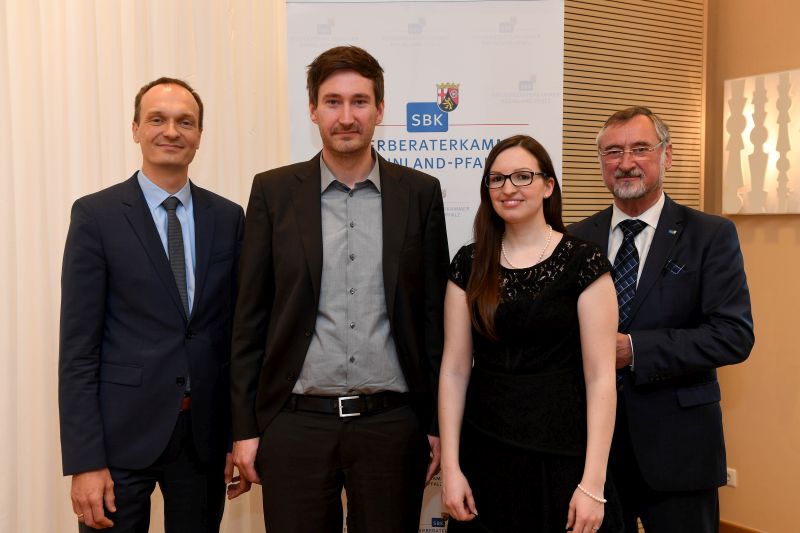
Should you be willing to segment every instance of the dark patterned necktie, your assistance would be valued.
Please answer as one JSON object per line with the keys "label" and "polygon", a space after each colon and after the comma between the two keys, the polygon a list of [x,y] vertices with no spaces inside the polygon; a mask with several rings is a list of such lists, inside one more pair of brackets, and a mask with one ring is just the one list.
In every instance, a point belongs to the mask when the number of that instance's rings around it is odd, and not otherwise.
{"label": "dark patterned necktie", "polygon": [[180,202],[176,197],[170,196],[161,203],[167,211],[167,219],[168,223],[167,232],[167,236],[169,257],[170,265],[187,319],[189,317],[188,294],[187,287],[185,257],[184,247],[181,224],[176,214],[176,209]]}
{"label": "dark patterned necktie", "polygon": [[623,324],[628,318],[631,307],[631,301],[635,297],[639,264],[639,256],[634,241],[635,237],[646,227],[646,223],[636,219],[629,219],[618,223],[623,233],[623,240],[615,258],[613,269],[613,278],[617,293],[619,310],[619,323]]}

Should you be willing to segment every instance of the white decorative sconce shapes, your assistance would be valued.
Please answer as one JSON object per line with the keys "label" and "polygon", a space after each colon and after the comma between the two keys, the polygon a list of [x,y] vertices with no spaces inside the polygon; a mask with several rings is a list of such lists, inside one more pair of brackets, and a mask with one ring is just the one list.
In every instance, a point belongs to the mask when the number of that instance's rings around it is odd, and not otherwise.
{"label": "white decorative sconce shapes", "polygon": [[723,158],[723,188],[722,209],[724,214],[763,214],[800,213],[800,69],[724,81]]}

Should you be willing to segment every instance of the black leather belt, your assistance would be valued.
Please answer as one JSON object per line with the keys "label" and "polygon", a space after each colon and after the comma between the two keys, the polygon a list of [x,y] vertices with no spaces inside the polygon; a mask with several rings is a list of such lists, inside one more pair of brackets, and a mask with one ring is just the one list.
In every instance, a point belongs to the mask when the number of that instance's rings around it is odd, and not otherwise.
{"label": "black leather belt", "polygon": [[373,394],[336,397],[337,396],[320,396],[291,394],[283,409],[290,411],[300,411],[334,415],[342,418],[368,415],[409,404],[409,394],[388,391]]}

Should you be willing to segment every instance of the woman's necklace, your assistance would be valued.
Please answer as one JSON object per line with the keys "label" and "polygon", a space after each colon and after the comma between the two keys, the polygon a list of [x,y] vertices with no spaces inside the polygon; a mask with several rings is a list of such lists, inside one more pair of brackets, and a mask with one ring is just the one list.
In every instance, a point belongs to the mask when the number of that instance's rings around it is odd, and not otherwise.
{"label": "woman's necklace", "polygon": [[[551,240],[553,230],[551,225],[547,224],[548,229],[548,233],[545,244],[540,253],[537,260],[534,264],[537,264],[542,261],[542,260]],[[503,257],[509,266],[513,269],[518,269],[520,268],[511,263],[506,253],[505,244],[505,233],[501,238],[501,252]]]}

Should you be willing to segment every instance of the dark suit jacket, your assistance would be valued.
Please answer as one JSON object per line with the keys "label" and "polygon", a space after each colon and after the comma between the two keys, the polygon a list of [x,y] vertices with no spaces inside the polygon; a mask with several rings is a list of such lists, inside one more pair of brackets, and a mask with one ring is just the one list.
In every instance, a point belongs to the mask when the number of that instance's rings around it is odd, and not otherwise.
{"label": "dark suit jacket", "polygon": [[[259,437],[288,398],[300,374],[315,326],[320,294],[322,251],[320,154],[307,161],[255,175],[247,212],[247,218],[241,262],[240,290],[235,317],[231,366],[234,440]],[[443,301],[449,258],[440,183],[430,176],[379,158],[382,198],[383,236],[383,270],[387,310],[401,365],[417,410],[424,424],[429,424],[435,412],[436,385],[443,341]]]}
{"label": "dark suit jacket", "polygon": [[196,282],[192,315],[187,322],[168,259],[135,174],[128,180],[74,202],[63,262],[59,374],[59,401],[63,466],[65,476],[107,466],[132,469],[143,468],[153,463],[165,449],[177,420],[187,375],[191,375],[193,435],[200,458],[219,460],[231,436],[228,404],[230,336],[236,291],[236,271],[244,225],[242,207],[195,185],[191,186],[195,224]]}
{"label": "dark suit jacket", "polygon": [[[641,276],[628,320],[620,326],[620,332],[631,334],[634,353],[634,372],[623,371],[624,405],[636,458],[645,480],[654,490],[671,491],[708,489],[725,484],[726,468],[717,367],[741,362],[748,357],[754,342],[753,324],[748,288],[735,225],[727,219],[706,214],[678,204],[667,197]],[[569,227],[575,235],[594,242],[607,250],[612,207]]]}

